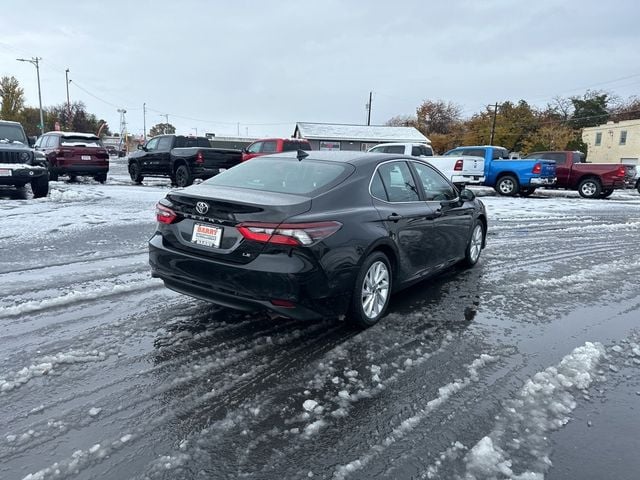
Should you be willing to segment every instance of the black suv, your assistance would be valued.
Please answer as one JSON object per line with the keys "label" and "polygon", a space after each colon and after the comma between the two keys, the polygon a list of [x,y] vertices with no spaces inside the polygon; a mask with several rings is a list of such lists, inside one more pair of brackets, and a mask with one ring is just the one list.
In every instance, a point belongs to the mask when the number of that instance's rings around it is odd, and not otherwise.
{"label": "black suv", "polygon": [[34,151],[31,147],[32,143],[27,137],[20,123],[9,121],[0,121],[0,186],[8,185],[23,188],[26,184],[30,184],[35,198],[47,196],[49,187],[48,185],[49,179],[48,167],[46,159],[42,153]]}

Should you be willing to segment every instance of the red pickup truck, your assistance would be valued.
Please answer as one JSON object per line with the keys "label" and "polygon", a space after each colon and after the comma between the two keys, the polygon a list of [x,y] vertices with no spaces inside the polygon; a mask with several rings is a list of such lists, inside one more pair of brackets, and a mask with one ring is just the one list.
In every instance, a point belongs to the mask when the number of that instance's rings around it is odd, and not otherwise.
{"label": "red pickup truck", "polygon": [[[576,151],[543,151],[530,154],[523,158],[530,159],[541,159],[554,160],[556,164],[556,171],[557,183],[551,188],[561,188],[577,190],[583,198],[608,198],[615,189],[634,188],[635,166],[622,164],[602,163],[597,164],[585,162],[584,154]],[[531,194],[535,188],[519,193],[526,196]]]}

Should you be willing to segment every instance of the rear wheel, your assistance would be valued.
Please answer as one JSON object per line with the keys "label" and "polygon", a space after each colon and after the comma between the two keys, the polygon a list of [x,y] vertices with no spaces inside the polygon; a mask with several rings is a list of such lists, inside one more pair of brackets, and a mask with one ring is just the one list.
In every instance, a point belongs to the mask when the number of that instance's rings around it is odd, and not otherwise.
{"label": "rear wheel", "polygon": [[537,187],[522,187],[519,192],[520,196],[527,197],[531,195],[535,192],[536,188]]}
{"label": "rear wheel", "polygon": [[103,184],[106,182],[107,178],[107,174],[106,173],[104,174],[100,174],[95,176],[95,180],[102,184]]}
{"label": "rear wheel", "polygon": [[390,300],[392,283],[392,277],[390,263],[386,255],[381,252],[372,252],[365,260],[357,276],[348,316],[350,321],[361,328],[366,328],[375,324],[384,316]]}
{"label": "rear wheel", "polygon": [[69,175],[69,182],[71,182],[72,183],[77,181],[77,176],[75,175]]}
{"label": "rear wheel", "polygon": [[474,266],[479,260],[483,245],[484,239],[484,224],[479,220],[476,221],[473,227],[465,253],[464,264],[469,267]]}
{"label": "rear wheel", "polygon": [[58,179],[58,173],[56,172],[49,172],[49,180],[52,181],[57,181]]}
{"label": "rear wheel", "polygon": [[604,189],[600,194],[600,198],[607,198],[613,194],[614,189]]}
{"label": "rear wheel", "polygon": [[513,176],[509,175],[505,175],[498,179],[496,184],[495,189],[500,195],[509,196],[514,196],[519,191],[519,187],[518,180]]}
{"label": "rear wheel", "polygon": [[600,183],[597,179],[593,178],[586,178],[579,183],[578,190],[579,194],[584,198],[599,198],[601,191],[601,187]]}
{"label": "rear wheel", "polygon": [[193,183],[193,179],[191,173],[189,169],[186,165],[182,164],[177,167],[175,174],[175,182],[178,187],[187,187]]}
{"label": "rear wheel", "polygon": [[640,181],[639,179],[636,183],[636,188],[639,194],[640,192]]}
{"label": "rear wheel", "polygon": [[130,177],[132,181],[138,184],[142,183],[144,177],[141,173],[141,169],[139,163],[137,162],[133,162],[129,164],[129,171]]}
{"label": "rear wheel", "polygon": [[37,178],[36,178],[31,181],[31,187],[33,194],[34,198],[40,198],[48,196],[49,186],[49,179],[48,175],[43,175]]}

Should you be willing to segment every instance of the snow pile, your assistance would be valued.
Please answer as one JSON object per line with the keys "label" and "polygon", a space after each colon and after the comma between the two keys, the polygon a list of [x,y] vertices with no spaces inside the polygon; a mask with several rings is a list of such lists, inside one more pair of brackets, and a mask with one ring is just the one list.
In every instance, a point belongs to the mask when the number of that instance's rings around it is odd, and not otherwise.
{"label": "snow pile", "polygon": [[374,458],[382,453],[388,447],[401,439],[418,425],[432,412],[438,408],[444,403],[453,395],[479,379],[478,370],[490,363],[497,361],[496,357],[486,354],[482,354],[479,358],[475,359],[467,368],[468,376],[462,379],[458,379],[444,386],[439,388],[437,397],[429,401],[424,408],[420,409],[415,415],[402,421],[379,445],[375,445],[371,447],[368,453],[357,459],[345,465],[339,466],[334,472],[333,478],[337,480],[342,480],[349,474],[364,467]]}
{"label": "snow pile", "polygon": [[558,366],[549,368],[536,374],[526,382],[515,400],[508,403],[494,430],[478,442],[465,457],[466,469],[465,480],[472,480],[490,478],[508,478],[522,480],[541,480],[551,464],[549,457],[550,449],[548,434],[568,423],[570,413],[577,407],[572,391],[587,389],[594,380],[599,363],[605,354],[604,348],[601,344],[588,342],[562,359]]}
{"label": "snow pile", "polygon": [[65,189],[55,188],[50,189],[48,197],[50,201],[63,203],[66,202],[84,202],[103,198],[104,195],[96,191],[86,189],[86,190]]}
{"label": "snow pile", "polygon": [[23,368],[19,371],[4,377],[0,377],[0,394],[13,390],[27,383],[33,378],[47,375],[53,372],[57,368],[63,365],[81,363],[103,361],[106,357],[106,353],[95,350],[88,352],[74,350],[67,352],[62,352],[55,355],[50,355],[42,357],[38,363]]}

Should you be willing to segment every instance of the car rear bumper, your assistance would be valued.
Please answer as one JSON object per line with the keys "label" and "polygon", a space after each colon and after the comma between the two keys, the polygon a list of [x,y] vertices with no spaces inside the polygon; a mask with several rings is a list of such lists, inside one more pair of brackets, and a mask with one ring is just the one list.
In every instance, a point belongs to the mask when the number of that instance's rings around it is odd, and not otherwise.
{"label": "car rear bumper", "polygon": [[192,175],[196,178],[200,178],[205,179],[212,177],[226,170],[227,169],[223,167],[219,168],[211,168],[199,167],[201,168],[194,167],[192,171]]}
{"label": "car rear bumper", "polygon": [[180,293],[234,309],[247,311],[270,310],[287,317],[302,320],[312,320],[344,314],[350,300],[350,289],[346,295],[344,288],[330,289],[324,272],[319,265],[311,265],[295,255],[260,255],[249,264],[228,264],[176,250],[165,245],[161,235],[156,234],[149,240],[149,261],[153,276],[163,280],[166,287]]}
{"label": "car rear bumper", "polygon": [[548,186],[553,185],[557,182],[557,178],[555,177],[535,177],[530,179],[530,185],[533,186]]}
{"label": "car rear bumper", "polygon": [[54,166],[50,167],[51,172],[58,174],[88,175],[92,175],[107,174],[109,169],[108,164],[104,165],[92,165],[74,164],[69,165],[62,165]]}

